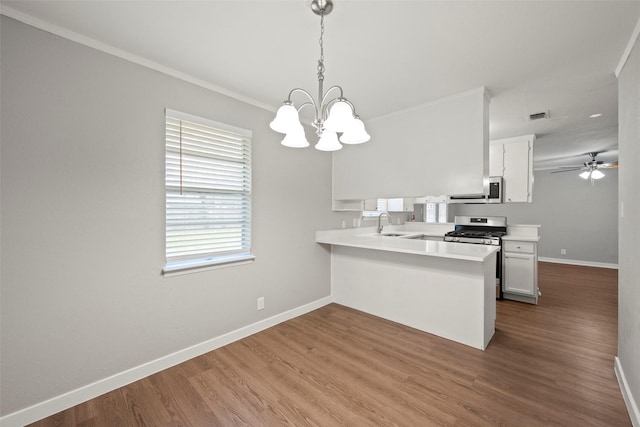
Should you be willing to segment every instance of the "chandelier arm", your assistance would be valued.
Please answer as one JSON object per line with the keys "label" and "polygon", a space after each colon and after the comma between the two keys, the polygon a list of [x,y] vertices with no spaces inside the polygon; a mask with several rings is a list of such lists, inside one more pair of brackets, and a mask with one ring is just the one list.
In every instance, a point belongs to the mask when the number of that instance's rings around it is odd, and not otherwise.
{"label": "chandelier arm", "polygon": [[[357,115],[355,105],[350,101],[346,98],[343,97],[343,91],[341,87],[336,85],[327,90],[327,91],[322,99],[321,107],[322,111],[322,117],[328,116],[328,111],[331,105],[332,105],[336,102],[343,102],[347,103],[350,107],[352,111],[352,115],[357,118],[360,118]],[[327,102],[326,100],[328,96],[330,91],[337,88],[340,92],[340,96],[332,99]]]}
{"label": "chandelier arm", "polygon": [[[335,98],[336,99],[344,99],[343,96],[343,90],[340,86],[336,85],[331,87],[324,93],[324,94],[321,99],[321,105],[324,105],[330,92],[335,89],[338,89],[340,93],[339,97]],[[333,101],[332,99],[330,102]]]}
{"label": "chandelier arm", "polygon": [[293,88],[289,93],[287,99],[287,101],[291,102],[291,98],[294,93],[299,92],[300,92],[306,95],[311,101],[315,103],[313,99],[313,98],[309,92],[301,88]]}
{"label": "chandelier arm", "polygon": [[[316,105],[314,103],[310,102],[306,102],[299,107],[298,108],[298,112],[299,114],[301,110],[308,105],[310,105],[315,108]],[[316,120],[314,120],[312,123],[315,127],[315,123],[318,121]]]}
{"label": "chandelier arm", "polygon": [[347,99],[346,98],[342,98],[341,101],[346,102],[351,108],[354,116],[357,116],[355,107],[353,103]]}
{"label": "chandelier arm", "polygon": [[297,92],[303,93],[309,100],[310,101],[306,102],[299,107],[298,110],[299,112],[304,106],[308,105],[312,105],[314,108],[315,112],[315,116],[318,117],[319,113],[318,107],[312,95],[307,91],[301,88],[295,88],[290,91],[286,102],[290,102],[292,103],[291,99],[293,94]]}
{"label": "chandelier arm", "polygon": [[306,106],[310,106],[308,105],[315,107],[315,104],[311,102],[306,102],[302,104],[297,109],[297,111],[299,112]]}

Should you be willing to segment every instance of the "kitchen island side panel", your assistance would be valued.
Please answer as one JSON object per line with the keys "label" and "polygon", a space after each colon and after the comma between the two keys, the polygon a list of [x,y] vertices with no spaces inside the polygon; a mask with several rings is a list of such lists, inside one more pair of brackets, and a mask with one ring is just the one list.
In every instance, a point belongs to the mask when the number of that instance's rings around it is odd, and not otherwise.
{"label": "kitchen island side panel", "polygon": [[393,321],[445,338],[484,350],[495,332],[495,252],[483,262],[413,255],[340,246],[332,246],[332,289],[334,302]]}

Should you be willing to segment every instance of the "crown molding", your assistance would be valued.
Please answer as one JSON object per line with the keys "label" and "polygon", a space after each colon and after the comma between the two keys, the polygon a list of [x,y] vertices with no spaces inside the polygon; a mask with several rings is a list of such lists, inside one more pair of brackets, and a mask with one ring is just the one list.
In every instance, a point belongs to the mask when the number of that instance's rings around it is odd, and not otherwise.
{"label": "crown molding", "polygon": [[627,61],[636,42],[640,36],[640,17],[637,22],[632,34],[618,65],[615,70],[615,74],[616,78],[618,78]]}
{"label": "crown molding", "polygon": [[277,109],[273,106],[219,86],[208,81],[197,78],[191,75],[140,56],[84,35],[53,24],[49,22],[4,5],[0,4],[0,14],[16,20],[30,26],[80,44],[103,52],[167,75],[217,93],[274,113]]}

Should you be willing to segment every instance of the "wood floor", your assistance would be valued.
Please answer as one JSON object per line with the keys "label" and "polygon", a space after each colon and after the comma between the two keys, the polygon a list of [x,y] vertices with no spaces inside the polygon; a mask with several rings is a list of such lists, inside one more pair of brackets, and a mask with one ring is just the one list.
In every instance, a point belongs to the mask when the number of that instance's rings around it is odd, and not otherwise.
{"label": "wood floor", "polygon": [[498,301],[496,334],[485,352],[421,332],[338,305],[332,304],[117,390],[33,424],[37,426],[392,426],[631,426],[613,370],[617,344],[617,270],[539,263],[539,282],[543,295],[538,306],[509,301]]}

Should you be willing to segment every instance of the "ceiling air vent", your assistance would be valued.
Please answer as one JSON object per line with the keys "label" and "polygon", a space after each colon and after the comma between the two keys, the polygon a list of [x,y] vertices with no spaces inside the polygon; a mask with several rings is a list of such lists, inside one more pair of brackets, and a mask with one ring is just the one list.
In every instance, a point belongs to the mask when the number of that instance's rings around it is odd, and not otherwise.
{"label": "ceiling air vent", "polygon": [[547,112],[543,112],[531,114],[530,113],[529,120],[530,121],[545,119],[548,119],[549,117],[549,113],[548,111]]}

